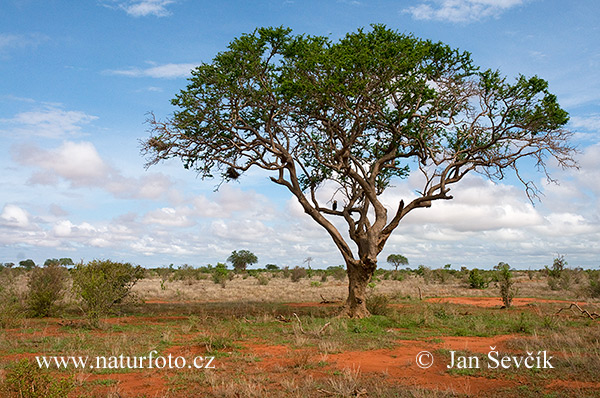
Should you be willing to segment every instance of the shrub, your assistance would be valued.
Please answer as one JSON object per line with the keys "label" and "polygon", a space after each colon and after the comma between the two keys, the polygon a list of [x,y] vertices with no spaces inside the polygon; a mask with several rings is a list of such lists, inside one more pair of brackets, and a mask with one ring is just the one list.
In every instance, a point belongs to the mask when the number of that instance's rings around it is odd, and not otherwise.
{"label": "shrub", "polygon": [[66,398],[74,387],[74,384],[71,379],[58,378],[42,370],[35,364],[26,360],[21,360],[7,370],[4,382],[0,391],[3,397],[36,398]]}
{"label": "shrub", "polygon": [[270,280],[266,275],[257,275],[256,278],[258,282],[259,285],[268,285],[268,284]]}
{"label": "shrub", "polygon": [[199,274],[200,272],[193,267],[187,264],[183,264],[183,265],[179,267],[174,273],[172,277],[173,280],[179,280],[183,281],[186,285],[192,285],[194,281],[199,280]]}
{"label": "shrub", "polygon": [[366,298],[366,306],[368,311],[373,315],[388,315],[390,311],[389,305],[390,299],[387,295],[383,294],[369,294]]}
{"label": "shrub", "polygon": [[301,278],[306,277],[307,273],[306,269],[296,266],[295,268],[291,270],[291,275],[290,277],[292,282],[299,282]]}
{"label": "shrub", "polygon": [[107,260],[94,260],[86,264],[80,262],[73,271],[73,291],[81,300],[82,304],[82,308],[86,315],[92,326],[98,326],[98,322],[100,317],[109,313],[113,308],[115,304],[119,304],[129,295],[130,291],[135,284],[144,274],[144,270],[139,266],[134,266],[129,263],[120,263]]}
{"label": "shrub", "polygon": [[600,271],[589,271],[589,286],[588,288],[589,296],[593,298],[600,298]]}
{"label": "shrub", "polygon": [[10,327],[15,326],[24,315],[23,307],[24,307],[23,301],[21,295],[15,290],[15,272],[11,269],[4,269],[0,271],[0,328]]}
{"label": "shrub", "polygon": [[31,273],[28,283],[27,306],[32,316],[37,317],[43,317],[50,316],[56,309],[56,304],[63,296],[67,280],[67,270],[62,266],[57,263],[53,263],[43,268],[34,268]]}
{"label": "shrub", "polygon": [[222,263],[217,263],[213,270],[212,275],[212,279],[215,284],[220,284],[222,288],[225,288],[227,280],[229,280],[233,276],[227,268],[226,264]]}
{"label": "shrub", "polygon": [[488,287],[489,283],[489,279],[484,276],[481,271],[475,268],[469,272],[468,279],[468,283],[470,288],[477,289],[484,289]]}
{"label": "shrub", "polygon": [[501,262],[494,268],[497,270],[498,276],[497,274],[500,290],[500,295],[502,299],[503,303],[506,308],[510,308],[513,299],[515,295],[515,292],[512,288],[514,282],[512,279],[512,274],[510,270],[510,266],[508,264]]}
{"label": "shrub", "polygon": [[331,274],[333,278],[339,281],[341,281],[345,279],[347,275],[347,273],[345,269],[342,265],[338,266],[331,266],[327,268],[327,271]]}

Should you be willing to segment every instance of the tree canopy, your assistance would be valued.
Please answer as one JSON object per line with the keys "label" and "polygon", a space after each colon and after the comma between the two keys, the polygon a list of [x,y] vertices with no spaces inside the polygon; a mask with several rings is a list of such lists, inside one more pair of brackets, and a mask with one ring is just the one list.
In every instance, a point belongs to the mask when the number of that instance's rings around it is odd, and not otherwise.
{"label": "tree canopy", "polygon": [[396,271],[400,265],[407,265],[409,264],[408,260],[405,256],[398,254],[390,254],[387,258],[387,262],[395,267]]}
{"label": "tree canopy", "polygon": [[[402,219],[414,209],[428,207],[436,200],[450,200],[450,188],[472,171],[494,179],[503,179],[508,171],[515,172],[531,199],[537,195],[537,188],[519,172],[520,159],[533,158],[538,168],[548,175],[545,163],[552,157],[563,167],[575,166],[569,132],[563,129],[569,118],[542,78],[520,76],[512,83],[497,71],[480,69],[474,65],[469,54],[438,43],[397,32],[375,24],[370,30],[359,29],[336,41],[321,36],[295,35],[287,28],[261,28],[232,40],[227,49],[194,70],[187,86],[171,102],[177,109],[167,121],[150,118],[151,136],[142,143],[150,165],[169,158],[180,158],[185,168],[196,170],[203,178],[218,177],[223,181],[239,180],[248,169],[255,167],[269,171],[273,182],[287,188],[298,200],[304,211],[328,232],[345,260],[349,276],[349,294],[345,309],[350,316],[367,316],[364,290],[377,265],[377,257]],[[390,214],[381,200],[381,196],[394,180],[407,177],[412,172],[422,173],[424,182],[417,197],[407,202],[401,200]],[[332,221],[335,216],[345,220],[354,248],[344,238]],[[327,206],[334,199],[335,207]]]}
{"label": "tree canopy", "polygon": [[246,269],[247,265],[249,265],[257,263],[258,259],[255,254],[247,250],[241,250],[239,251],[233,251],[227,260],[231,263],[236,271],[242,271]]}

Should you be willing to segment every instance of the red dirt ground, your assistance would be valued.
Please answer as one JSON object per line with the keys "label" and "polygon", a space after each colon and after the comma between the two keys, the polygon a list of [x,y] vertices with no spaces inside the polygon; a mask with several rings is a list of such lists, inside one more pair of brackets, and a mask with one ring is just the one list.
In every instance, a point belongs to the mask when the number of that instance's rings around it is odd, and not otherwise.
{"label": "red dirt ground", "polygon": [[[503,305],[501,297],[441,297],[439,298],[428,298],[424,301],[435,303],[444,303],[461,304],[472,305],[480,307],[500,307]],[[514,298],[512,302],[512,306],[525,306],[537,303],[570,303],[573,301],[543,299],[535,298]],[[578,302],[579,305],[584,305],[585,303]]]}
{"label": "red dirt ground", "polygon": [[[404,340],[397,341],[397,346],[392,349],[383,349],[368,351],[356,351],[325,355],[320,353],[329,364],[328,369],[343,369],[358,370],[363,374],[383,374],[390,382],[413,387],[417,386],[437,390],[471,394],[516,385],[518,381],[491,379],[482,377],[456,376],[446,373],[446,362],[440,358],[434,358],[434,365],[428,369],[420,369],[414,361],[418,353],[425,350],[434,353],[437,349],[458,350],[467,350],[474,353],[488,353],[491,345],[498,350],[506,351],[504,342],[513,337],[511,334],[491,337],[444,337],[442,342],[437,343],[424,341]],[[243,345],[255,355],[263,359],[262,363],[265,369],[269,369],[275,366],[286,366],[290,364],[292,351],[288,347],[281,345],[252,344],[247,342]]]}

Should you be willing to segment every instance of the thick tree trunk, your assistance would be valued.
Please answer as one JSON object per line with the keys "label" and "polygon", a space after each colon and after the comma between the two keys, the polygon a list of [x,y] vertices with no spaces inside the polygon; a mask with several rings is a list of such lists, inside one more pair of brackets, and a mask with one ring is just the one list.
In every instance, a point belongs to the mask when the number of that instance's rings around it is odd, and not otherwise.
{"label": "thick tree trunk", "polygon": [[367,287],[376,268],[376,263],[370,262],[360,262],[355,261],[347,263],[347,271],[349,279],[349,290],[348,297],[345,304],[341,307],[340,317],[363,318],[370,316],[370,313],[367,308],[366,303],[366,293]]}

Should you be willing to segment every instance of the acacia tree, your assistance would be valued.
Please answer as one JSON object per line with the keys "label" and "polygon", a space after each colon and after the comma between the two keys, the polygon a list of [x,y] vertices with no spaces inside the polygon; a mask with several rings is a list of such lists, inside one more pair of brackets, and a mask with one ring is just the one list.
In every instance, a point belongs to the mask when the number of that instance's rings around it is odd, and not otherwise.
{"label": "acacia tree", "polygon": [[251,265],[257,263],[258,259],[253,253],[247,250],[240,250],[239,252],[234,250],[228,258],[227,261],[231,262],[233,266],[236,271],[242,271],[246,270],[247,265]]}
{"label": "acacia tree", "polygon": [[395,270],[397,271],[399,266],[402,265],[408,265],[408,260],[405,256],[398,254],[390,254],[387,258],[387,262],[392,265],[395,266]]}
{"label": "acacia tree", "polygon": [[[209,63],[203,63],[193,71],[188,86],[171,101],[178,108],[166,122],[150,117],[151,135],[142,145],[150,166],[164,159],[180,158],[185,168],[196,170],[202,178],[218,176],[223,181],[238,180],[249,168],[260,168],[271,172],[271,180],[287,189],[295,196],[306,213],[328,232],[345,261],[349,278],[349,293],[341,313],[353,317],[369,316],[365,301],[366,287],[377,266],[377,258],[392,233],[407,214],[417,208],[430,207],[433,201],[451,199],[450,188],[471,172],[479,172],[492,179],[502,179],[507,171],[516,172],[530,198],[537,196],[536,186],[519,173],[521,159],[532,158],[546,175],[546,160],[554,157],[562,167],[574,167],[573,150],[568,141],[570,133],[562,128],[569,119],[541,78],[520,76],[511,84],[495,70],[479,71],[467,53],[375,25],[369,30],[358,30],[337,41],[318,36],[294,35],[287,28],[261,28],[235,39]],[[409,172],[421,172],[424,181],[417,197],[408,201],[401,200],[390,214],[381,200],[381,195],[393,181],[408,176]],[[334,225],[336,217],[345,220],[353,247]],[[327,206],[335,198],[335,206]]]}

